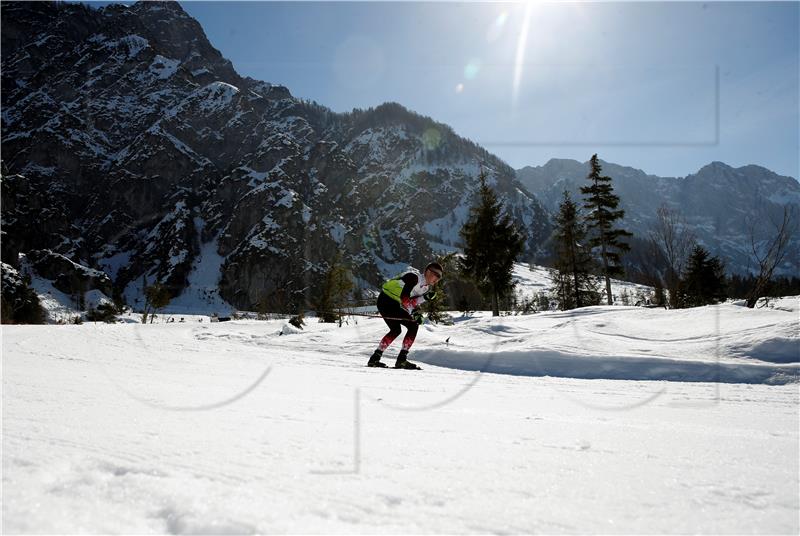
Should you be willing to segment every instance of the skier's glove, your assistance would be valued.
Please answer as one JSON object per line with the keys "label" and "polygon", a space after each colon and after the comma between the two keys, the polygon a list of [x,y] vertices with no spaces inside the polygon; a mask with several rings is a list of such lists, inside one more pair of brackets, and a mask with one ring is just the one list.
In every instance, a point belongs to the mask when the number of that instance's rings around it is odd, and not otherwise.
{"label": "skier's glove", "polygon": [[423,294],[423,298],[424,297],[426,301],[431,301],[435,299],[437,295],[437,294],[435,290],[429,290]]}
{"label": "skier's glove", "polygon": [[412,318],[417,324],[422,325],[424,322],[424,318],[421,311],[415,311],[411,314]]}

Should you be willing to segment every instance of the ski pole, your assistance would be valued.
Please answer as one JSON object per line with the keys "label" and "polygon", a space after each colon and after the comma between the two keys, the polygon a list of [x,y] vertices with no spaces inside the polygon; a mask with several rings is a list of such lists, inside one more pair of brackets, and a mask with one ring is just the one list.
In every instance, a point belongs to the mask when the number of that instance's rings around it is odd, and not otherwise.
{"label": "ski pole", "polygon": [[359,316],[369,318],[402,321],[415,321],[410,316],[406,318],[390,317],[385,317],[378,315],[363,313],[340,311],[317,311],[317,313],[323,313],[340,314],[344,316]]}

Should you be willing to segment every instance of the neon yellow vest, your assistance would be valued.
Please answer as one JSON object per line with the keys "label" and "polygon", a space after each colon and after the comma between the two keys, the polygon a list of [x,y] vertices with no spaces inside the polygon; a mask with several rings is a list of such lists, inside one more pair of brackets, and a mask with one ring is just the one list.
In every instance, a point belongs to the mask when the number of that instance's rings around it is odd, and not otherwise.
{"label": "neon yellow vest", "polygon": [[404,286],[403,282],[400,278],[403,274],[397,278],[394,278],[387,281],[383,284],[382,289],[384,293],[399,303],[401,303],[401,293]]}
{"label": "neon yellow vest", "polygon": [[402,280],[403,276],[411,272],[421,278],[421,275],[417,272],[413,270],[409,270],[404,272],[385,282],[382,287],[382,291],[397,302],[402,304],[401,299],[401,293],[405,284]]}

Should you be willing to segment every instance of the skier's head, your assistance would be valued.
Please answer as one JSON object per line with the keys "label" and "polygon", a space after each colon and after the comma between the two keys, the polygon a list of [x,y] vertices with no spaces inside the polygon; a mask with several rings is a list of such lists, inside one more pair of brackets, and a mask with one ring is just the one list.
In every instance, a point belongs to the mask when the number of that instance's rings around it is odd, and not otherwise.
{"label": "skier's head", "polygon": [[427,284],[432,285],[436,283],[440,280],[443,275],[443,271],[442,267],[439,263],[435,262],[430,262],[426,267],[424,271],[424,276]]}

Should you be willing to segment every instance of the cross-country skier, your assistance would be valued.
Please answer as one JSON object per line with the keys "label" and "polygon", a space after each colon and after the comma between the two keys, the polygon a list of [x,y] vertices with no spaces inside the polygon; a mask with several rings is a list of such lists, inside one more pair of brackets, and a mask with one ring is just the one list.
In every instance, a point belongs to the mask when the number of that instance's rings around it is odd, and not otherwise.
{"label": "cross-country skier", "polygon": [[390,330],[381,340],[378,347],[368,361],[368,367],[387,367],[380,360],[384,350],[401,334],[401,326],[405,326],[407,331],[402,343],[402,348],[397,358],[395,368],[410,369],[421,369],[417,365],[407,360],[408,352],[414,341],[419,327],[423,322],[422,314],[419,310],[419,306],[426,301],[432,300],[436,294],[433,288],[443,275],[443,269],[439,263],[431,262],[426,267],[422,275],[418,270],[412,268],[384,283],[377,301],[377,308]]}

